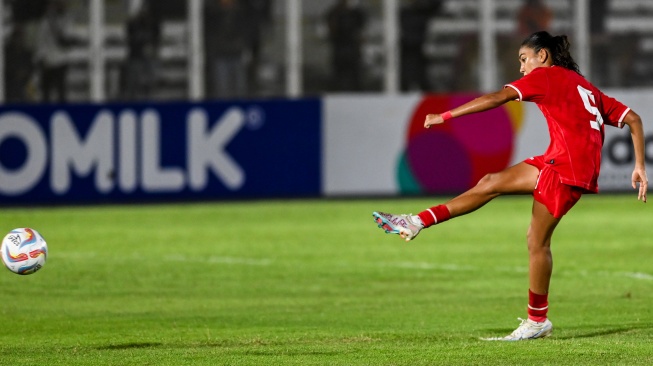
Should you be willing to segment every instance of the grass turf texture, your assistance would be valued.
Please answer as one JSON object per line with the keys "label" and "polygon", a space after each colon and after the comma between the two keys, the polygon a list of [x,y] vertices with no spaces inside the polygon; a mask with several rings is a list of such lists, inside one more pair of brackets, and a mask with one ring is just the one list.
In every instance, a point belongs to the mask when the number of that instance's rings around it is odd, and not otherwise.
{"label": "grass turf texture", "polygon": [[653,210],[630,196],[585,196],[559,226],[553,239],[554,267],[549,315],[554,323],[554,336],[543,340],[509,343],[480,341],[479,337],[507,335],[519,324],[515,317],[525,317],[528,285],[525,237],[532,201],[526,197],[500,197],[476,212],[425,231],[414,241],[406,244],[397,235],[386,235],[374,224],[371,211],[416,212],[443,199],[230,202],[226,203],[48,208],[4,208],[0,213],[0,230],[29,226],[41,231],[51,250],[45,268],[31,276],[19,276],[4,270],[0,274],[0,365],[332,365],[543,364],[594,365],[599,364],[648,365],[653,363],[653,272],[650,234]]}

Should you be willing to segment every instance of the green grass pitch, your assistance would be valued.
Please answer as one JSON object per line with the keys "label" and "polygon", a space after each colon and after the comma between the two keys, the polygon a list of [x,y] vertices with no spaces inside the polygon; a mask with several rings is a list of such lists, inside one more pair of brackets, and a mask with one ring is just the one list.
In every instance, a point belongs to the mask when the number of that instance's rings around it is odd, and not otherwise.
{"label": "green grass pitch", "polygon": [[29,226],[39,230],[48,242],[49,256],[44,269],[30,276],[18,276],[3,269],[0,273],[0,365],[547,365],[653,365],[653,208],[636,200],[636,194],[586,196],[561,222],[553,238],[554,267],[549,314],[555,326],[552,338],[512,343],[479,341],[479,337],[508,335],[519,323],[516,317],[525,317],[528,285],[525,237],[532,205],[530,197],[500,197],[476,212],[424,231],[409,244],[376,228],[371,211],[416,212],[440,202],[445,198],[262,201],[156,205],[26,208],[5,208],[0,211],[0,230]]}

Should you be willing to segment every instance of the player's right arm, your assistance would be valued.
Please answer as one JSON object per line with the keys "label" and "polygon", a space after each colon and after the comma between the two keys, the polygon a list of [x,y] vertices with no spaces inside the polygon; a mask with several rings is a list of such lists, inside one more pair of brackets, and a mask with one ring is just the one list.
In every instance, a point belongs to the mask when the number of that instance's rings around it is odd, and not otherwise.
{"label": "player's right arm", "polygon": [[520,96],[515,88],[507,87],[501,90],[484,95],[462,105],[442,114],[427,114],[425,120],[424,127],[429,128],[433,125],[442,123],[451,118],[463,116],[469,114],[476,113],[492,109],[500,106],[512,100],[517,100]]}
{"label": "player's right arm", "polygon": [[637,189],[637,184],[639,184],[638,199],[646,203],[647,195],[647,190],[648,182],[645,165],[645,147],[643,126],[640,116],[632,110],[630,110],[623,119],[623,123],[629,126],[635,154],[635,166],[632,175],[632,185],[633,189]]}

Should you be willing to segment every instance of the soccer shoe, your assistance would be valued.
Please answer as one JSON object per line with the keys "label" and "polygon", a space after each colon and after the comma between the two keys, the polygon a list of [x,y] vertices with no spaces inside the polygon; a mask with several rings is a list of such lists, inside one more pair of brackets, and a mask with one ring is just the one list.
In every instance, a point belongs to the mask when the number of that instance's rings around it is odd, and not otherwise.
{"label": "soccer shoe", "polygon": [[405,239],[407,241],[414,239],[419,233],[423,226],[420,222],[416,222],[410,215],[397,215],[381,212],[372,212],[378,227],[383,229],[387,233],[399,234],[401,238]]}
{"label": "soccer shoe", "polygon": [[482,340],[493,341],[513,341],[528,340],[549,337],[552,333],[553,325],[548,319],[543,322],[536,322],[529,319],[525,319],[518,318],[521,322],[520,326],[508,336],[502,337],[481,338]]}

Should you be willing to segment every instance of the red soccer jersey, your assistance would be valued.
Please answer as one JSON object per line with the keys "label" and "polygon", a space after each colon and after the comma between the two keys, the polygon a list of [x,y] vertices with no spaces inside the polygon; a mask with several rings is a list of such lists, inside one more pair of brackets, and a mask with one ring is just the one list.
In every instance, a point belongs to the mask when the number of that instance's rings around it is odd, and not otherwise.
{"label": "red soccer jersey", "polygon": [[513,88],[518,92],[520,101],[530,101],[536,103],[546,119],[550,135],[550,144],[543,156],[546,162],[552,165],[553,169],[559,173],[562,183],[583,188],[594,193],[598,192],[598,179],[601,161],[601,153],[604,137],[604,123],[621,128],[624,118],[630,109],[615,99],[607,96],[576,72],[559,66],[537,68],[520,79],[505,86]]}

